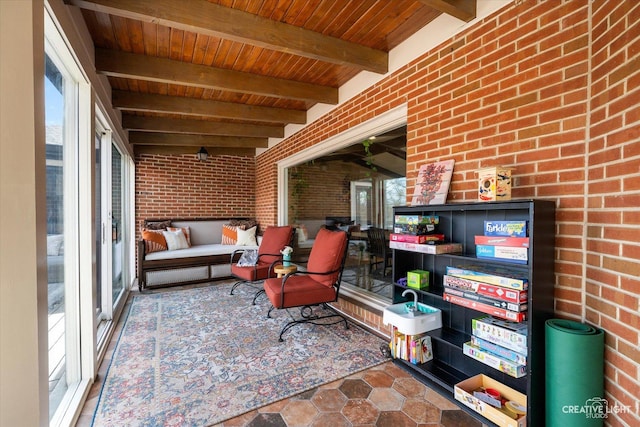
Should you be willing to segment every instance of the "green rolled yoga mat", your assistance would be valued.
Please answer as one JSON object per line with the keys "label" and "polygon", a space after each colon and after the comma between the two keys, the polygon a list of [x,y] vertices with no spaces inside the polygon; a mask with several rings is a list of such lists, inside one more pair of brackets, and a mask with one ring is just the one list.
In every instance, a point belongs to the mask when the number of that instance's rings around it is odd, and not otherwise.
{"label": "green rolled yoga mat", "polygon": [[588,325],[568,320],[553,319],[546,321],[545,329],[546,355],[546,427],[581,427],[602,426],[606,412],[607,404],[604,398],[604,332]]}

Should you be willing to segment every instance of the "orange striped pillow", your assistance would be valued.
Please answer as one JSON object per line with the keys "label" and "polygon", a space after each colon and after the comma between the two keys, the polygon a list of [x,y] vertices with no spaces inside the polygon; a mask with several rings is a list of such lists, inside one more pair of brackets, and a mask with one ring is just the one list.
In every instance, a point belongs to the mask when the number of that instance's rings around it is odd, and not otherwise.
{"label": "orange striped pillow", "polygon": [[154,230],[142,229],[142,237],[144,241],[145,245],[145,253],[150,253],[154,252],[167,250],[168,246],[165,238],[161,230]]}
{"label": "orange striped pillow", "polygon": [[234,226],[226,224],[223,224],[222,231],[222,237],[221,244],[226,245],[236,245],[238,238],[237,234],[237,230],[240,229],[244,230],[244,226]]}

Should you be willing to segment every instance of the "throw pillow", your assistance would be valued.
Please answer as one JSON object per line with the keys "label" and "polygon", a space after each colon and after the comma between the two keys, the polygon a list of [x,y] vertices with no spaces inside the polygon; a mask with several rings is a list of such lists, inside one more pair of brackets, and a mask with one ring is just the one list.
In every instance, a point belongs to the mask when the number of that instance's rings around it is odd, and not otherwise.
{"label": "throw pillow", "polygon": [[250,228],[258,225],[257,221],[253,219],[232,219],[230,220],[229,221],[229,225],[234,226],[239,226],[246,230],[250,229]]}
{"label": "throw pillow", "polygon": [[176,231],[161,231],[167,243],[168,250],[174,250],[185,249],[189,248],[185,235],[181,229],[177,229]]}
{"label": "throw pillow", "polygon": [[145,222],[145,224],[144,228],[148,230],[164,230],[171,226],[171,220],[165,220],[163,221],[155,221]]}
{"label": "throw pillow", "polygon": [[226,245],[236,245],[238,238],[237,229],[245,229],[241,226],[234,226],[226,224],[223,224],[222,231],[222,237],[221,244]]}
{"label": "throw pillow", "polygon": [[47,235],[47,256],[56,256],[61,255],[60,250],[62,246],[63,242],[63,234],[55,234],[51,235]]}
{"label": "throw pillow", "polygon": [[246,246],[257,246],[257,242],[255,237],[256,229],[257,227],[254,226],[247,230],[237,229],[237,245]]}
{"label": "throw pillow", "polygon": [[246,267],[255,266],[257,262],[258,256],[258,251],[256,250],[244,250],[240,258],[237,263],[237,266],[242,267]]}
{"label": "throw pillow", "polygon": [[149,253],[167,250],[167,243],[165,238],[161,230],[154,230],[142,229],[142,237],[144,241],[145,245],[145,253]]}
{"label": "throw pillow", "polygon": [[302,243],[308,240],[308,232],[306,226],[303,224],[301,224],[297,226],[297,230],[296,231],[298,239],[298,243]]}
{"label": "throw pillow", "polygon": [[170,231],[176,231],[181,230],[184,234],[185,235],[188,246],[191,247],[190,232],[190,227],[188,226],[184,226],[186,227],[175,228],[177,227],[167,227],[167,230]]}

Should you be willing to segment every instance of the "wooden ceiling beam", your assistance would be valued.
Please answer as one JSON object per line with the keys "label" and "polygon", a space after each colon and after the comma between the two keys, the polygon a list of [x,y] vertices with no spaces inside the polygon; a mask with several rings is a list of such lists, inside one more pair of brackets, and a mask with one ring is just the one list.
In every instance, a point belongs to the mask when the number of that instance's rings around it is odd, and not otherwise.
{"label": "wooden ceiling beam", "polygon": [[254,106],[243,104],[190,98],[186,97],[151,94],[114,90],[112,94],[113,107],[123,110],[190,115],[252,121],[268,122],[282,124],[292,123],[297,124],[306,124],[306,111],[268,107]]}
{"label": "wooden ceiling beam", "polygon": [[215,122],[202,120],[188,119],[175,119],[163,117],[155,117],[135,116],[128,114],[123,115],[123,126],[125,129],[132,130],[154,132],[162,132],[217,135],[222,136],[265,137],[282,138],[284,135],[284,128],[280,126],[257,125],[238,123]]}
{"label": "wooden ceiling beam", "polygon": [[133,131],[129,133],[129,143],[133,145],[179,146],[198,146],[224,148],[268,148],[268,138],[239,137],[189,134],[144,132]]}
{"label": "wooden ceiling beam", "polygon": [[86,9],[110,14],[206,35],[226,39],[327,62],[371,71],[382,74],[388,72],[388,53],[295,26],[231,8],[200,0],[180,0],[178,8],[174,0],[65,0],[70,4]]}
{"label": "wooden ceiling beam", "polygon": [[270,77],[178,61],[165,58],[143,55],[108,49],[96,48],[95,53],[96,68],[99,73],[109,76],[124,78],[135,79],[209,89],[237,92],[279,98],[299,100],[316,103],[337,104],[338,100],[338,89],[330,87],[283,79]]}
{"label": "wooden ceiling beam", "polygon": [[424,4],[434,9],[455,17],[466,22],[470,21],[476,17],[476,0],[419,0]]}
{"label": "wooden ceiling beam", "polygon": [[[196,161],[196,154],[202,146],[164,146],[142,145],[134,145],[134,152],[136,155],[143,154],[158,154],[169,155],[192,154],[194,157],[194,161]],[[209,157],[222,155],[246,157],[255,157],[256,150],[251,148],[230,148],[206,147]]]}

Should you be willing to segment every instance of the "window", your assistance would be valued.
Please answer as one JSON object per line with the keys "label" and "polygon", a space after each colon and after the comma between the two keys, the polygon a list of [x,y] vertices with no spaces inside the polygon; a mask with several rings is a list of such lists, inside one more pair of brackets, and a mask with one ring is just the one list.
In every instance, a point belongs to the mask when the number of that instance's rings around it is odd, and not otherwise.
{"label": "window", "polygon": [[47,254],[48,276],[49,381],[50,421],[56,425],[55,419],[61,419],[66,410],[64,401],[80,385],[81,369],[79,364],[80,356],[79,305],[79,263],[77,239],[79,234],[78,223],[78,178],[77,174],[79,131],[78,108],[80,91],[74,63],[65,58],[65,53],[53,48],[56,42],[49,39],[52,35],[47,33],[45,64],[45,102],[46,140],[47,196]]}
{"label": "window", "polygon": [[[319,228],[339,218],[355,226],[350,228],[354,237],[342,282],[345,293],[374,308],[380,308],[389,303],[390,294],[384,284],[376,283],[364,273],[369,262],[367,254],[362,250],[366,240],[366,228],[373,226],[391,229],[393,224],[392,206],[405,204],[406,138],[406,106],[401,106],[377,118],[358,126],[282,161],[278,164],[278,204],[279,222],[305,227],[309,239],[313,239]],[[304,258],[312,243],[298,241],[298,259]],[[391,281],[388,275],[383,281]],[[369,142],[365,148],[364,140]],[[356,268],[355,272],[346,270]]]}
{"label": "window", "polygon": [[[45,61],[46,145],[47,207],[47,250],[48,284],[49,390],[50,419],[53,416],[68,389],[65,358],[66,354],[66,341],[65,266],[68,274],[74,268],[73,261],[69,256],[65,257],[65,252],[70,252],[74,230],[68,228],[65,237],[65,172],[69,166],[69,160],[65,169],[65,160],[74,154],[74,137],[64,132],[69,126],[64,124],[70,120],[65,114],[65,103],[73,103],[73,96],[68,93],[74,89],[50,57],[46,54]],[[72,180],[71,174],[67,171],[67,180]],[[73,206],[67,206],[67,211],[72,211]]]}
{"label": "window", "polygon": [[383,199],[384,221],[384,228],[388,229],[392,229],[394,220],[393,215],[393,207],[406,205],[406,177],[385,180],[383,184]]}
{"label": "window", "polygon": [[70,425],[77,416],[115,326],[114,322],[122,311],[128,290],[134,274],[134,242],[130,231],[133,227],[132,203],[134,187],[131,177],[135,165],[120,140],[113,136],[107,115],[100,109],[99,100],[92,99],[92,88],[55,19],[45,2],[45,68],[46,172],[48,301],[49,421],[50,426]]}
{"label": "window", "polygon": [[87,388],[94,371],[92,337],[90,323],[83,322],[83,301],[90,301],[93,290],[91,244],[86,244],[87,232],[90,228],[91,210],[82,210],[83,198],[92,191],[86,192],[86,184],[91,182],[90,167],[83,167],[82,158],[86,157],[91,131],[90,87],[49,14],[45,12],[45,112],[47,215],[48,317],[49,425],[69,425],[78,408],[80,397]]}

